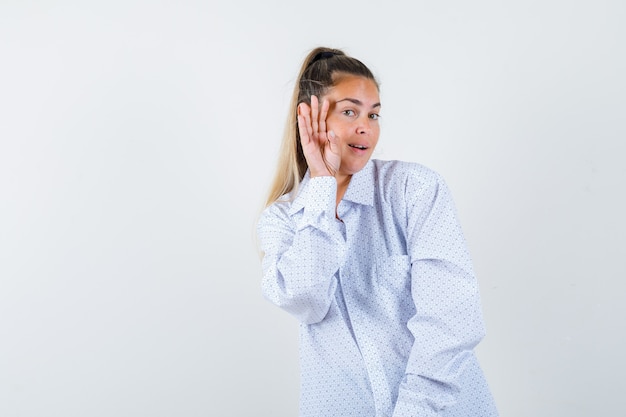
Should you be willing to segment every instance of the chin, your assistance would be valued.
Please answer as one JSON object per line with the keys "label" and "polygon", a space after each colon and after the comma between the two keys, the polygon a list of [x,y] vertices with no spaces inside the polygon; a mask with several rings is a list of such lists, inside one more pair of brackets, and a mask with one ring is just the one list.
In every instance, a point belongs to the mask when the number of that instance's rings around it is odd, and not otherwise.
{"label": "chin", "polygon": [[343,169],[341,170],[347,175],[352,175],[358,172],[363,169],[369,160],[367,160],[362,163],[353,163],[348,165]]}

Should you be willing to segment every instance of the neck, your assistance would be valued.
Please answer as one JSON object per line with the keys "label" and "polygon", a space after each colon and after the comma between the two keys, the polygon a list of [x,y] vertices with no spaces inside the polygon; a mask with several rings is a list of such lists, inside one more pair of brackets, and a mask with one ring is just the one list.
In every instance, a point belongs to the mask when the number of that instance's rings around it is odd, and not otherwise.
{"label": "neck", "polygon": [[347,189],[350,182],[352,176],[350,175],[344,175],[338,174],[335,176],[337,183],[337,195],[336,204],[338,205],[342,199]]}

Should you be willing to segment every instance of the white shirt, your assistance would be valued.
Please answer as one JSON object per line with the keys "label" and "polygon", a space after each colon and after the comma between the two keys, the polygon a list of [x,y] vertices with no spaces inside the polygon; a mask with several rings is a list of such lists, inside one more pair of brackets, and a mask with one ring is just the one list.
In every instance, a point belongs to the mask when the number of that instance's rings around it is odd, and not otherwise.
{"label": "white shirt", "polygon": [[266,209],[259,220],[258,231],[263,257],[263,294],[273,303],[295,316],[301,323],[301,391],[300,414],[304,417],[390,417],[419,416],[490,417],[498,414],[472,349],[485,336],[477,283],[449,190],[438,174],[421,165],[395,161],[371,160],[362,170],[354,175],[340,204],[336,207],[337,184],[333,177],[304,178],[293,201],[287,196]]}

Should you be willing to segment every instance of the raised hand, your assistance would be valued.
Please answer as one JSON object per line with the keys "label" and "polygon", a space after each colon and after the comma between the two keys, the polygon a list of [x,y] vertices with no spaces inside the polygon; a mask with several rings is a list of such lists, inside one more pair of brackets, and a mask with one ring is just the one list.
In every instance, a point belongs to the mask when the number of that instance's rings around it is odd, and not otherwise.
{"label": "raised hand", "polygon": [[326,119],[329,108],[329,102],[324,100],[320,110],[317,96],[311,96],[311,106],[301,102],[298,106],[298,125],[303,151],[309,167],[311,177],[322,176],[334,176],[340,167],[341,159],[340,149],[333,131],[326,132]]}

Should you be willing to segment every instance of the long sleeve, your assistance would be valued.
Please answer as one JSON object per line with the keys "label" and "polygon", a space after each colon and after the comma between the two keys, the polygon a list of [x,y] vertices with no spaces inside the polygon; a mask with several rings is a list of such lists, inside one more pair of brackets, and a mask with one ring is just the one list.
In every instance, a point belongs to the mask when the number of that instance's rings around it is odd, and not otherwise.
{"label": "long sleeve", "polygon": [[336,180],[332,177],[309,178],[301,185],[298,196],[291,202],[277,202],[266,209],[262,214],[258,224],[258,234],[263,257],[263,274],[262,289],[265,297],[294,316],[302,323],[311,324],[321,321],[327,313],[337,285],[335,274],[345,259],[345,242],[341,230],[341,223],[335,218]]}
{"label": "long sleeve", "polygon": [[409,175],[406,186],[407,218],[407,247],[411,262],[411,293],[416,309],[415,315],[406,324],[414,338],[404,377],[400,384],[393,417],[425,416],[437,416],[441,410],[454,405],[460,392],[462,374],[473,357],[472,350],[485,334],[477,282],[474,276],[470,258],[449,191],[442,179],[436,175],[436,181],[423,182]]}

